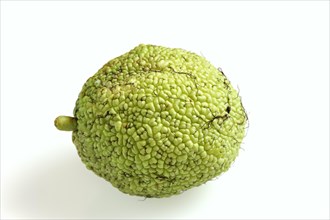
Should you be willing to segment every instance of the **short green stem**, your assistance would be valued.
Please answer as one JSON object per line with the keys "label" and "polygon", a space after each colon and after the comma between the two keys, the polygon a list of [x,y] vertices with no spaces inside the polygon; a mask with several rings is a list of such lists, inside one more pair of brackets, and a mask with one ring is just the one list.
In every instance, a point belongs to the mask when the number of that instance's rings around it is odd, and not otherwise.
{"label": "short green stem", "polygon": [[63,131],[73,131],[77,129],[77,118],[72,117],[68,116],[59,116],[55,119],[54,123],[56,128]]}

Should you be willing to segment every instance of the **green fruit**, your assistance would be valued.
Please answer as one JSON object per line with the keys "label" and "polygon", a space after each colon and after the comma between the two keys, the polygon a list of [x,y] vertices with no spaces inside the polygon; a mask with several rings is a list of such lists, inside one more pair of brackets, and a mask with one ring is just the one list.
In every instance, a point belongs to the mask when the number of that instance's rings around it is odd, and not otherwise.
{"label": "green fruit", "polygon": [[131,51],[108,62],[93,76],[87,80],[80,93],[74,111],[74,117],[60,116],[55,121],[56,127],[61,130],[73,130],[72,138],[81,159],[88,169],[110,182],[121,191],[127,194],[148,197],[168,197],[204,183],[216,177],[227,170],[238,154],[242,140],[245,134],[247,118],[238,93],[232,86],[222,71],[217,69],[202,57],[184,50],[151,45],[139,45]]}

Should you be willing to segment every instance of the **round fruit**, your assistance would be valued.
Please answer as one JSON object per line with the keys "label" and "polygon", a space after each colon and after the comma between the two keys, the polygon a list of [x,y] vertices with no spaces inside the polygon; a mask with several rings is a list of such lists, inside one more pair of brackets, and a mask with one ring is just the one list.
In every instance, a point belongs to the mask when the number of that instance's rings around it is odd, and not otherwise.
{"label": "round fruit", "polygon": [[73,130],[73,141],[82,160],[88,168],[111,183],[120,190],[126,194],[148,197],[168,197],[204,183],[216,177],[227,170],[238,154],[242,140],[245,134],[247,118],[238,93],[232,86],[221,70],[217,69],[202,57],[184,50],[151,45],[139,45],[129,52],[106,63],[95,75],[88,79],[79,95],[74,111],[74,117],[60,116],[55,120],[56,127],[61,130]]}

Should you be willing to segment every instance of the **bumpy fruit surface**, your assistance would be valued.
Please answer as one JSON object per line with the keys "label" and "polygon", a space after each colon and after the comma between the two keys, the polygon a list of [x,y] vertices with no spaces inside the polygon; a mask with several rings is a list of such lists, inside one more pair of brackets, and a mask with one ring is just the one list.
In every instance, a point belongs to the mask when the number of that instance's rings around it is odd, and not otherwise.
{"label": "bumpy fruit surface", "polygon": [[217,69],[202,57],[184,50],[151,45],[139,45],[131,51],[108,62],[93,76],[87,80],[80,93],[74,111],[74,117],[59,116],[55,122],[58,128],[64,130],[73,130],[73,141],[82,160],[88,168],[111,183],[121,191],[128,194],[146,197],[168,197],[204,183],[216,177],[227,170],[238,154],[242,140],[244,136],[247,119],[240,97],[221,70]]}

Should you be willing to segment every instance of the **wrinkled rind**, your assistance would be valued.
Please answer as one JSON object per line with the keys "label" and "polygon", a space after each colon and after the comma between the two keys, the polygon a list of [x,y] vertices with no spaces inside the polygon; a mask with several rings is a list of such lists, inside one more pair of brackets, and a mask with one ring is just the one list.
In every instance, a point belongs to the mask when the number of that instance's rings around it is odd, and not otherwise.
{"label": "wrinkled rind", "polygon": [[79,95],[74,112],[78,125],[77,130],[73,132],[73,141],[76,146],[79,155],[88,168],[111,183],[124,193],[147,197],[165,197],[180,193],[188,189],[202,184],[226,171],[237,156],[241,142],[245,134],[246,116],[240,98],[222,72],[213,67],[207,60],[195,54],[179,49],[171,49],[163,47],[150,45],[140,45],[129,52],[108,62],[95,75],[88,79]]}

